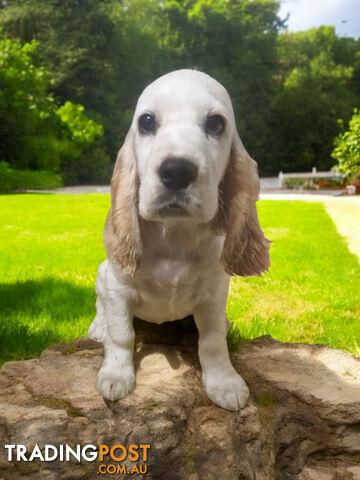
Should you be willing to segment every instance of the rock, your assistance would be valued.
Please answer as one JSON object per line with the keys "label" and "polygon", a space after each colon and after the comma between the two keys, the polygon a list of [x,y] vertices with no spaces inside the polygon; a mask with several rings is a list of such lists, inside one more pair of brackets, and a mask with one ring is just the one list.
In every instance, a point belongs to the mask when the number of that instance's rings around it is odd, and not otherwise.
{"label": "rock", "polygon": [[[118,402],[104,401],[95,388],[95,379],[102,362],[102,345],[85,338],[69,344],[61,344],[45,349],[40,358],[6,363],[0,371],[0,477],[9,480],[28,479],[65,480],[111,478],[181,480],[319,480],[360,480],[360,361],[349,354],[325,346],[281,343],[266,336],[244,344],[239,351],[231,355],[234,366],[246,380],[251,392],[251,400],[241,412],[228,412],[214,405],[203,391],[196,348],[197,337],[192,321],[159,325],[136,321],[137,342],[135,358],[137,369],[137,387],[133,393]],[[98,475],[100,461],[40,462],[8,461],[4,444],[25,445],[30,453],[35,445],[82,445],[150,445],[147,475]],[[135,464],[127,460],[123,463],[128,470]],[[119,464],[107,458],[103,465]]]}

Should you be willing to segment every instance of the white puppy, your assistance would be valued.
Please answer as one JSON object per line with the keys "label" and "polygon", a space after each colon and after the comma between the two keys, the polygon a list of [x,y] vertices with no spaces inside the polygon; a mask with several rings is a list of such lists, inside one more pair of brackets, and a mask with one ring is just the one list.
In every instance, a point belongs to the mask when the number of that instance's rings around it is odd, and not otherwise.
{"label": "white puppy", "polygon": [[97,388],[104,397],[111,400],[121,399],[135,388],[135,376],[133,360],[134,335],[133,316],[156,324],[193,315],[199,332],[199,353],[204,387],[210,399],[225,409],[237,410],[246,404],[249,394],[246,384],[231,365],[226,340],[229,324],[225,312],[230,275],[259,275],[269,267],[269,244],[259,226],[256,209],[259,186],[256,162],[249,157],[237,133],[231,101],[224,87],[206,74],[192,70],[180,70],[164,75],[147,87],[139,98],[130,130],[118,155],[111,183],[111,206],[103,235],[108,258],[100,265],[96,282],[97,300],[97,314],[89,329],[88,337],[104,343],[104,361],[97,378]]}

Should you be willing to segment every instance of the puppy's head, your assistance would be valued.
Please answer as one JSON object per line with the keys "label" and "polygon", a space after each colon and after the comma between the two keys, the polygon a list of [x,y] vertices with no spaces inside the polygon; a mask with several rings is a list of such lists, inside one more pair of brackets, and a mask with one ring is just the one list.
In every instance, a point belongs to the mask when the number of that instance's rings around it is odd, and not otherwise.
{"label": "puppy's head", "polygon": [[133,272],[140,261],[142,251],[138,216],[148,221],[157,221],[165,223],[184,222],[210,224],[216,233],[227,235],[221,260],[227,273],[245,275],[258,274],[268,267],[268,245],[258,224],[255,204],[259,191],[259,183],[256,164],[245,151],[236,130],[234,115],[230,97],[222,85],[204,73],[191,70],[180,70],[164,75],[148,86],[139,98],[129,133],[119,153],[111,183],[112,205],[105,231],[105,245],[107,250],[126,271]]}
{"label": "puppy's head", "polygon": [[204,73],[190,70],[182,70],[163,76],[147,87],[140,97],[136,109],[131,129],[133,137],[139,180],[139,214],[147,220],[157,220],[168,222],[181,217],[183,221],[194,221],[200,223],[207,223],[214,217],[218,206],[218,185],[224,174],[229,156],[234,129],[234,118],[230,100],[226,90],[216,81]]}

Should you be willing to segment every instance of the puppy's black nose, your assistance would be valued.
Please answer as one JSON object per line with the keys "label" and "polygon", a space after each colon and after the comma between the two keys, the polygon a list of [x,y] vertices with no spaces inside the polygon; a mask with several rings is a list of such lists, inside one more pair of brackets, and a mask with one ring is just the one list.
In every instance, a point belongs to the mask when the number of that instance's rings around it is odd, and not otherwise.
{"label": "puppy's black nose", "polygon": [[185,189],[188,185],[196,180],[197,176],[197,167],[190,161],[185,159],[177,158],[167,158],[161,165],[158,171],[158,174],[161,180],[165,187],[172,190],[176,190]]}

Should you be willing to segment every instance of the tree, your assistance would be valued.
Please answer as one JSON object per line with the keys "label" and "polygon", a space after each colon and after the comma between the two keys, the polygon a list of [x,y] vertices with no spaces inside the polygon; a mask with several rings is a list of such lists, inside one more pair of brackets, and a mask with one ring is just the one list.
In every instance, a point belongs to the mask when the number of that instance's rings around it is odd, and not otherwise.
{"label": "tree", "polygon": [[[26,43],[22,45],[17,41],[0,38],[0,132],[2,140],[0,144],[0,160],[4,160],[14,167],[20,169],[45,170],[60,172],[66,181],[68,177],[67,167],[73,168],[72,181],[104,181],[108,176],[108,159],[103,153],[102,137],[103,133],[102,126],[86,117],[84,107],[67,102],[60,107],[51,90],[53,78],[49,70],[36,62],[37,42]],[[80,172],[74,165],[81,161],[83,167],[88,166],[84,174],[84,167]]]}
{"label": "tree", "polygon": [[51,79],[49,71],[42,66],[36,66],[32,60],[38,44],[33,42],[22,45],[18,42],[7,39],[0,39],[0,133],[2,140],[0,144],[0,159],[5,160],[11,165],[18,168],[42,169],[54,171],[59,171],[60,165],[60,151],[57,140],[59,121],[55,114],[54,97],[49,91]]}
{"label": "tree", "polygon": [[87,117],[84,112],[84,107],[80,104],[76,104],[68,101],[56,110],[56,115],[60,118],[62,129],[62,149],[61,170],[63,178],[66,184],[87,183],[96,183],[108,180],[110,174],[108,156],[104,153],[103,134],[103,126]]}
{"label": "tree", "polygon": [[333,139],[338,133],[337,118],[349,119],[360,95],[360,39],[339,38],[332,27],[325,27],[297,33],[280,33],[285,26],[278,16],[279,0],[14,0],[10,0],[0,11],[0,24],[9,38],[20,38],[21,42],[38,41],[38,46],[34,54],[39,62],[52,72],[51,93],[58,103],[70,102],[83,105],[87,116],[104,126],[105,149],[113,161],[130,124],[137,97],[145,86],[160,75],[177,68],[198,68],[215,77],[227,88],[232,98],[239,132],[249,153],[256,159],[263,175],[276,173],[280,170],[294,171],[309,170],[313,165],[325,170],[332,165],[331,153]]}
{"label": "tree", "polygon": [[104,124],[107,149],[113,159],[127,129],[137,97],[143,88],[158,76],[173,69],[198,67],[218,79],[229,91],[232,97],[239,130],[247,148],[264,170],[271,157],[271,99],[275,92],[273,78],[277,72],[276,43],[278,32],[282,25],[277,13],[279,6],[277,0],[174,0],[133,0],[129,2],[114,0],[13,0],[0,13],[0,22],[9,37],[20,37],[22,41],[36,40],[40,43],[38,55],[47,67],[54,72],[53,92],[63,103],[67,100],[84,105],[89,115]]}
{"label": "tree", "polygon": [[353,74],[353,67],[342,63],[338,55],[335,55],[337,39],[333,27],[322,27],[299,33],[285,33],[280,35],[278,45],[279,60],[281,67],[279,76],[277,80],[279,87],[278,92],[273,101],[274,127],[274,163],[289,171],[308,170],[315,166],[321,169],[328,169],[333,163],[330,156],[334,137],[338,131],[337,117],[348,118],[356,98],[350,87]]}
{"label": "tree", "polygon": [[173,53],[169,63],[169,70],[176,68],[198,68],[212,75],[226,87],[232,99],[239,132],[250,154],[258,161],[261,171],[265,172],[271,150],[271,99],[275,92],[273,79],[277,71],[276,43],[279,30],[283,25],[277,14],[279,6],[276,0],[190,0],[186,1],[174,0],[167,0],[161,3],[161,13],[163,21],[162,33],[162,43]]}
{"label": "tree", "polygon": [[[332,156],[338,163],[338,170],[348,176],[354,176],[360,172],[360,112],[358,109],[354,109],[354,113],[349,122],[348,130],[344,131],[335,139],[335,147],[332,152]],[[341,119],[339,124],[344,125],[344,123]]]}
{"label": "tree", "polygon": [[134,0],[128,4],[117,0],[12,0],[0,13],[0,22],[7,36],[17,38],[24,42],[35,40],[40,44],[37,53],[40,60],[53,74],[53,94],[63,103],[67,101],[84,105],[87,113],[92,119],[103,124],[107,152],[113,159],[129,125],[130,115],[138,95],[147,82],[153,79],[151,63],[156,50],[156,41],[154,32],[150,33],[142,22],[137,22],[140,15],[144,15],[147,23],[152,2]]}

